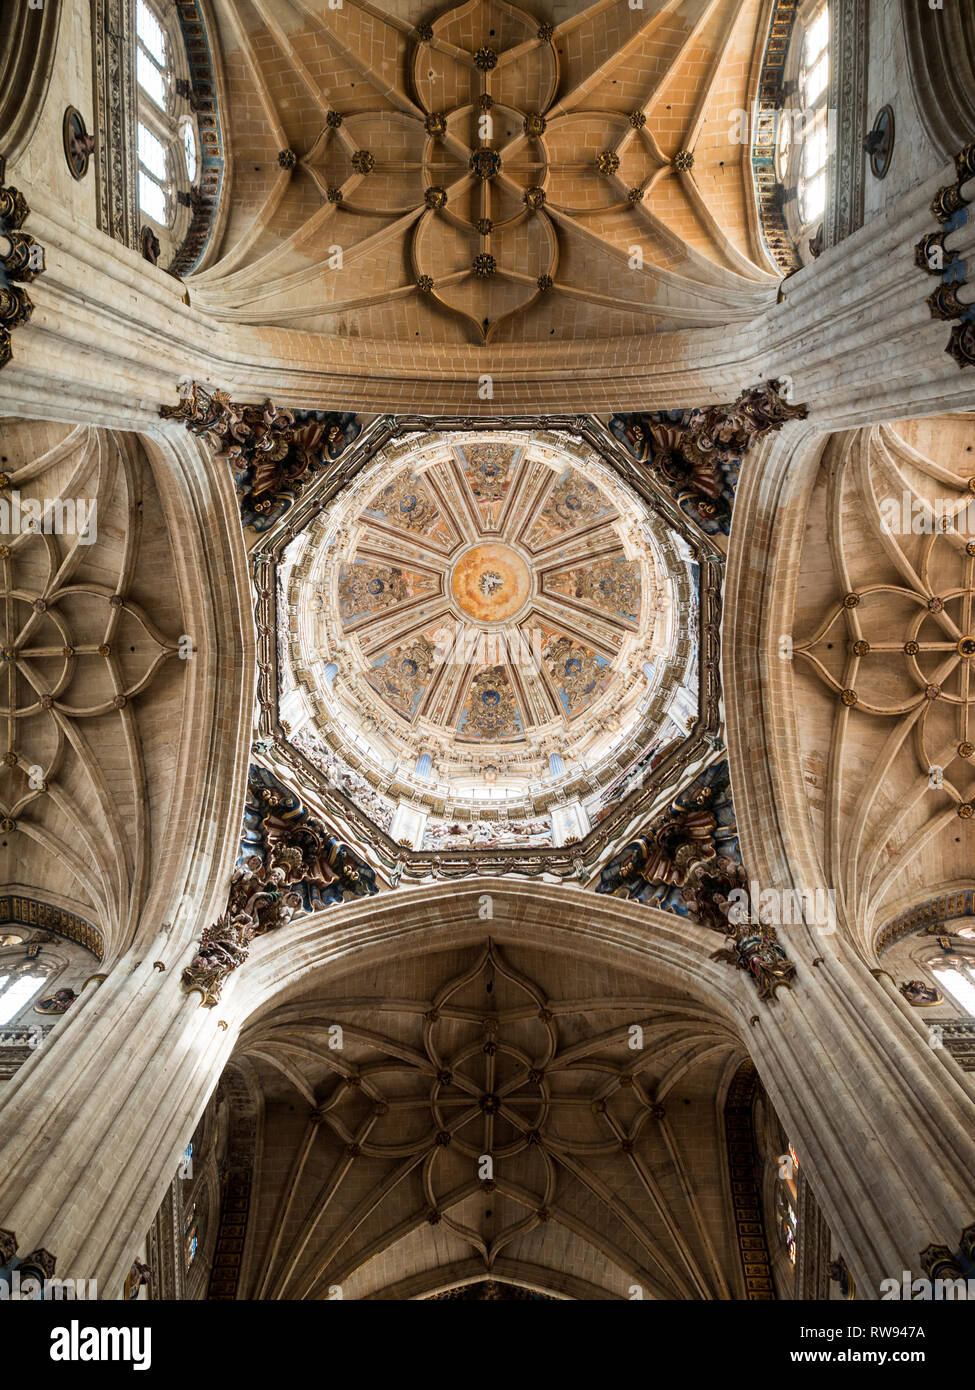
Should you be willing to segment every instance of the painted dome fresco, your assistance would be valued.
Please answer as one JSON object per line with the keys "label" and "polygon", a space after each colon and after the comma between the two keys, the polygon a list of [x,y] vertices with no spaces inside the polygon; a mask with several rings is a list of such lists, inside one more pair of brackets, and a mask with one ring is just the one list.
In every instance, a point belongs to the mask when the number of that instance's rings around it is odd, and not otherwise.
{"label": "painted dome fresco", "polygon": [[505,801],[529,817],[543,811],[554,787],[582,773],[589,794],[613,780],[665,719],[666,702],[695,679],[674,661],[681,615],[696,611],[690,569],[680,541],[588,446],[566,432],[500,430],[419,434],[392,440],[290,547],[282,567],[285,666],[304,707],[302,751],[346,759],[382,795],[398,790],[435,815],[450,817],[472,802]]}

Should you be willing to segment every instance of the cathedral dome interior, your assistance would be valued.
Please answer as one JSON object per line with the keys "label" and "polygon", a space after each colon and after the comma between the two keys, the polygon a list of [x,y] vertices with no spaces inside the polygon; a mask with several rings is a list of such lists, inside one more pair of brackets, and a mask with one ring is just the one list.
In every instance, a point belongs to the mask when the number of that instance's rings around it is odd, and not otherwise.
{"label": "cathedral dome interior", "polygon": [[410,435],[382,449],[342,496],[285,549],[280,560],[281,705],[293,711],[289,734],[311,759],[337,755],[380,791],[389,821],[408,797],[429,841],[443,821],[470,826],[474,841],[498,839],[506,825],[510,842],[552,843],[547,806],[574,790],[586,816],[597,811],[605,790],[669,732],[686,734],[697,707],[696,571],[688,544],[582,441],[560,431],[462,431]]}
{"label": "cathedral dome interior", "polygon": [[[139,1361],[138,1336],[153,1330],[159,1374],[223,1365],[224,1337],[293,1376],[321,1370],[315,1302],[628,1301],[659,1341],[782,1374],[826,1341],[836,1362],[914,1360],[942,1378],[967,1370],[957,1329],[904,1349],[932,1302],[975,1298],[975,277],[975,5],[954,0],[35,0],[0,7],[0,1300],[50,1302],[53,1360]],[[47,1360],[27,1319],[13,1341],[32,1377]],[[59,1311],[62,1298],[111,1302],[108,1324]],[[284,1339],[256,1303],[294,1305]]]}

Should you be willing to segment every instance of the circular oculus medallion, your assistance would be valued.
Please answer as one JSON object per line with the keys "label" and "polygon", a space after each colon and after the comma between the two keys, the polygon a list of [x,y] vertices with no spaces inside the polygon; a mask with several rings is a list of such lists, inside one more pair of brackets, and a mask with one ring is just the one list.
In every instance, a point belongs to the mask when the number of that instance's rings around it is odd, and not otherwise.
{"label": "circular oculus medallion", "polygon": [[515,550],[503,543],[486,542],[466,551],[456,562],[450,578],[451,593],[462,614],[481,623],[497,624],[510,620],[523,608],[531,592],[531,575],[527,564]]}

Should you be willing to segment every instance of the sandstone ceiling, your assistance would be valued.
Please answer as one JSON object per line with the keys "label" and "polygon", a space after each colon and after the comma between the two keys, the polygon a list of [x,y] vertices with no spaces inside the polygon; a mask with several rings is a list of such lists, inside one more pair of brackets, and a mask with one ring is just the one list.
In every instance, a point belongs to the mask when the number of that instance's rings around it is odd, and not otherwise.
{"label": "sandstone ceiling", "polygon": [[[648,746],[674,689],[697,681],[677,652],[679,638],[694,626],[696,608],[688,566],[673,533],[587,446],[557,430],[420,433],[383,450],[364,474],[288,548],[282,577],[281,648],[287,656],[283,685],[304,691],[318,737],[346,755],[370,748],[373,779],[381,783],[394,765],[408,775],[424,753],[433,764],[422,777],[457,786],[484,783],[518,794],[576,764],[592,770],[591,790],[620,770],[613,758],[625,744],[636,756]],[[419,780],[416,794],[431,796],[431,782]]]}
{"label": "sandstone ceiling", "polygon": [[410,1298],[490,1275],[574,1298],[612,1297],[677,1298],[735,1298],[740,1280],[731,1214],[723,1200],[723,1097],[741,1059],[738,1041],[700,1005],[606,964],[570,962],[560,953],[485,941],[480,947],[388,962],[277,1007],[245,1030],[231,1066],[248,1074],[263,1104],[248,1239],[251,1248],[242,1296],[273,1298]]}
{"label": "sandstone ceiling", "polygon": [[218,0],[215,6],[226,70],[225,122],[234,160],[229,216],[217,256],[190,280],[193,302],[218,316],[241,322],[303,328],[335,336],[438,346],[599,338],[633,340],[655,330],[722,324],[749,318],[773,301],[778,277],[757,230],[747,144],[737,139],[735,112],[749,108],[757,80],[755,57],[764,47],[761,0],[671,0],[634,9],[624,0],[604,0],[563,18],[486,0],[432,12],[415,4],[378,5],[349,0],[334,9],[320,0]]}
{"label": "sandstone ceiling", "polygon": [[[176,565],[151,467],[137,438],[108,430],[7,419],[0,432],[0,588],[2,759],[0,770],[0,882],[59,904],[98,926],[108,953],[132,936],[164,854],[163,828],[174,781],[186,666],[177,657],[184,624],[177,588]],[[58,532],[66,522],[61,500],[71,504],[70,529]]]}
{"label": "sandstone ceiling", "polygon": [[865,947],[886,919],[937,892],[970,882],[975,846],[975,740],[973,662],[975,658],[975,508],[975,420],[961,414],[904,422],[834,437],[828,446],[807,521],[794,637],[798,742],[809,805],[828,883],[835,884],[838,910],[848,923],[857,923]]}

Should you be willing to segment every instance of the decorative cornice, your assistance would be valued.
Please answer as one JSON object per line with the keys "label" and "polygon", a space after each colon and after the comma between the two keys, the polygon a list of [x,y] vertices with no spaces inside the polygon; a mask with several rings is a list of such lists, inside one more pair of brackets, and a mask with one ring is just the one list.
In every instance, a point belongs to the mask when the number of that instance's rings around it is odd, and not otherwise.
{"label": "decorative cornice", "polygon": [[975,176],[975,141],[955,155],[956,181],[939,189],[931,205],[932,215],[941,226],[941,230],[926,234],[915,246],[915,265],[929,274],[940,277],[940,282],[926,300],[932,318],[948,321],[956,320],[945,349],[956,361],[960,368],[975,365],[975,306],[959,299],[958,290],[968,283],[966,262],[959,259],[957,252],[945,249],[944,237],[969,222],[968,200],[962,196],[962,186]]}
{"label": "decorative cornice", "polygon": [[70,911],[24,895],[8,893],[0,897],[0,926],[14,925],[49,931],[74,942],[92,952],[100,960],[104,958],[105,948],[104,938],[98,927]]}
{"label": "decorative cornice", "polygon": [[99,229],[134,250],[138,245],[139,223],[136,199],[136,180],[131,176],[129,152],[135,148],[134,94],[131,81],[125,75],[135,73],[136,51],[133,19],[134,7],[129,0],[92,0],[91,13],[92,56],[94,68],[95,105],[95,148]]}
{"label": "decorative cornice", "polygon": [[836,116],[838,127],[832,140],[831,195],[827,209],[825,244],[832,247],[858,229],[863,224],[865,174],[865,156],[862,143],[866,130],[867,69],[869,9],[861,0],[830,0],[830,85],[829,108]]}
{"label": "decorative cornice", "polygon": [[956,918],[975,916],[975,889],[968,888],[946,893],[919,903],[885,923],[875,937],[875,950],[879,956],[898,941],[911,934],[922,930],[936,936],[942,925]]}
{"label": "decorative cornice", "polygon": [[258,1132],[257,1108],[242,1075],[231,1065],[223,1073],[218,1087],[229,1102],[229,1130],[221,1186],[219,1223],[207,1295],[209,1301],[225,1301],[237,1299],[250,1208]]}
{"label": "decorative cornice", "polygon": [[741,1063],[730,1085],[724,1109],[725,1132],[736,1237],[748,1301],[775,1301],[776,1295],[758,1185],[755,1175],[758,1168],[758,1157],[753,1124],[753,1103],[758,1082],[754,1064],[748,1058]]}
{"label": "decorative cornice", "polygon": [[197,120],[201,144],[201,164],[197,184],[192,193],[192,215],[190,225],[182,245],[168,268],[170,272],[182,277],[196,268],[205,252],[216,217],[224,177],[225,161],[224,143],[218,111],[216,77],[210,46],[210,38],[198,0],[177,0],[176,6],[191,76],[192,104]]}
{"label": "decorative cornice", "polygon": [[777,174],[775,161],[781,113],[785,102],[784,73],[797,11],[797,0],[773,0],[769,30],[759,78],[758,96],[752,116],[751,164],[761,233],[769,254],[783,272],[788,274],[800,268],[801,263],[787,225],[783,207],[783,190]]}

